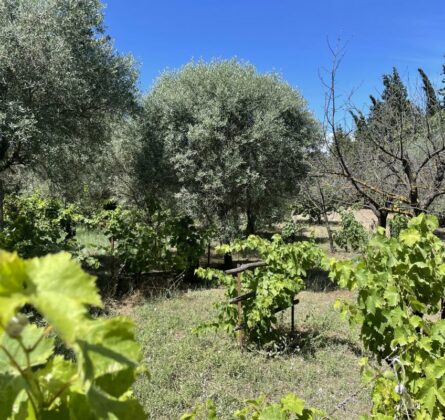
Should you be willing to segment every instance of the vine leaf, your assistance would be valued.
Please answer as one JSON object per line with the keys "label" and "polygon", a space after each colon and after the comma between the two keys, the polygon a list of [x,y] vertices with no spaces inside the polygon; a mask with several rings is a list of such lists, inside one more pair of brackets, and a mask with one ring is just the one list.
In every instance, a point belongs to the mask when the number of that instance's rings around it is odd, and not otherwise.
{"label": "vine leaf", "polygon": [[[35,325],[30,324],[25,327],[21,334],[21,340],[24,347],[29,349],[33,348],[33,351],[28,354],[30,367],[38,366],[46,363],[49,358],[52,354],[54,349],[54,339],[50,338],[44,337],[44,329],[40,328]],[[10,337],[8,334],[4,333],[0,338],[0,372],[7,372],[19,375],[19,371],[10,364],[9,356],[12,356],[19,367],[23,370],[27,369],[28,363],[27,356],[19,341]]]}

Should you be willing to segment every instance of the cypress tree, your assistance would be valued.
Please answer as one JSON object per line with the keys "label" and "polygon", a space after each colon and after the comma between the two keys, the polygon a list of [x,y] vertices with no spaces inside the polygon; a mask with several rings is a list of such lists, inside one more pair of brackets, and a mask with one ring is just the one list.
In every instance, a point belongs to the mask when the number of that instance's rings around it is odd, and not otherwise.
{"label": "cypress tree", "polygon": [[419,68],[418,71],[422,79],[423,87],[426,97],[426,111],[428,116],[432,116],[440,109],[440,105],[435,90],[432,85],[428,77],[423,69]]}

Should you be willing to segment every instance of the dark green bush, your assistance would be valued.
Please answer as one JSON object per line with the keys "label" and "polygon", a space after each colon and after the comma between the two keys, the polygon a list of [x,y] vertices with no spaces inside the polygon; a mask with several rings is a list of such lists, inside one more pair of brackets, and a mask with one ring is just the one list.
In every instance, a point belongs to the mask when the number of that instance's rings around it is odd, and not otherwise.
{"label": "dark green bush", "polygon": [[406,229],[408,225],[409,219],[407,216],[397,214],[394,217],[389,223],[391,237],[399,237],[400,232],[404,229]]}
{"label": "dark green bush", "polygon": [[338,246],[346,251],[356,251],[362,248],[366,244],[368,240],[368,236],[364,228],[355,218],[352,212],[341,210],[341,219],[340,228],[334,235],[334,241]]}
{"label": "dark green bush", "polygon": [[109,238],[112,254],[119,262],[121,267],[127,272],[136,274],[152,270],[174,270],[183,271],[197,266],[200,257],[204,252],[204,240],[194,225],[192,220],[187,217],[175,217],[165,212],[161,212],[149,223],[145,220],[142,213],[135,210],[119,206],[115,209],[101,211],[92,222],[93,226],[99,229]]}
{"label": "dark green bush", "polygon": [[48,253],[52,253],[71,248],[75,232],[75,224],[81,217],[73,205],[65,207],[57,200],[52,198],[47,198],[37,192],[31,195],[6,195],[4,205],[4,225],[0,232],[0,248],[10,251],[17,251],[20,256],[25,257],[42,256]]}
{"label": "dark green bush", "polygon": [[282,240],[286,243],[292,243],[298,241],[302,236],[303,235],[304,225],[297,223],[292,220],[290,221],[284,225],[281,234]]}

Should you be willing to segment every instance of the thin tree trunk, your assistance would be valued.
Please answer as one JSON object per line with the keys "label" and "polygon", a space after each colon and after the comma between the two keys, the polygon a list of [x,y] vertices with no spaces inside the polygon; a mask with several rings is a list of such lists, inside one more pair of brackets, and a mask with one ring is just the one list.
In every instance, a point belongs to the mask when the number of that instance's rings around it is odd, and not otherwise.
{"label": "thin tree trunk", "polygon": [[444,320],[445,318],[445,298],[442,298],[441,301],[441,320]]}
{"label": "thin tree trunk", "polygon": [[3,179],[0,179],[0,231],[2,231],[4,227],[4,198],[5,194],[4,183]]}
{"label": "thin tree trunk", "polygon": [[209,240],[207,247],[207,267],[210,267],[211,255],[211,244]]}
{"label": "thin tree trunk", "polygon": [[377,215],[378,223],[379,226],[385,229],[386,229],[387,225],[388,212],[380,210]]}
{"label": "thin tree trunk", "polygon": [[320,195],[322,204],[322,213],[326,229],[328,234],[330,249],[331,253],[335,252],[334,240],[333,239],[332,231],[330,227],[329,221],[326,209],[325,199],[323,191],[318,180],[317,181]]}
{"label": "thin tree trunk", "polygon": [[329,240],[329,244],[331,253],[335,253],[335,249],[333,237],[332,230],[331,230],[327,214],[324,210],[323,214],[325,226],[327,230]]}
{"label": "thin tree trunk", "polygon": [[232,255],[233,254],[227,253],[225,254],[224,255],[224,270],[228,270],[234,268],[233,260]]}
{"label": "thin tree trunk", "polygon": [[248,209],[246,214],[247,218],[247,222],[246,233],[247,235],[251,235],[255,234],[255,227],[256,217],[253,211],[249,209]]}

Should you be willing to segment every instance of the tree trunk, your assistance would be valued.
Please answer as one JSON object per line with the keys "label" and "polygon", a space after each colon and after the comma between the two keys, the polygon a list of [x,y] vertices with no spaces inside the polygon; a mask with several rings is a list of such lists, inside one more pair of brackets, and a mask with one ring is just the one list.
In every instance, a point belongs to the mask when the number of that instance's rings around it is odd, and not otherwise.
{"label": "tree trunk", "polygon": [[327,230],[329,240],[329,244],[331,253],[335,253],[335,249],[333,237],[332,230],[331,230],[327,214],[326,212],[323,212],[323,214],[325,226]]}
{"label": "tree trunk", "polygon": [[229,253],[225,253],[224,256],[224,270],[228,270],[234,268],[233,259],[231,254]]}
{"label": "tree trunk", "polygon": [[441,320],[444,320],[445,318],[445,298],[442,298],[441,301]]}
{"label": "tree trunk", "polygon": [[[328,218],[326,206],[325,197],[319,181],[317,181],[318,183],[318,187],[321,199],[322,207],[322,213],[325,224],[325,226],[327,230],[329,241],[330,249],[331,253],[335,253],[335,249],[333,237]],[[319,220],[320,218],[320,213],[318,216]]]}
{"label": "tree trunk", "polygon": [[0,181],[0,231],[2,231],[4,227],[4,199],[5,193],[4,186],[4,182],[1,178]]}
{"label": "tree trunk", "polygon": [[248,209],[246,214],[247,216],[247,222],[246,233],[247,235],[251,235],[255,234],[255,227],[256,217],[253,211],[249,209]]}
{"label": "tree trunk", "polygon": [[382,227],[382,228],[386,229],[387,225],[388,212],[379,210],[377,215],[378,222],[378,226]]}

